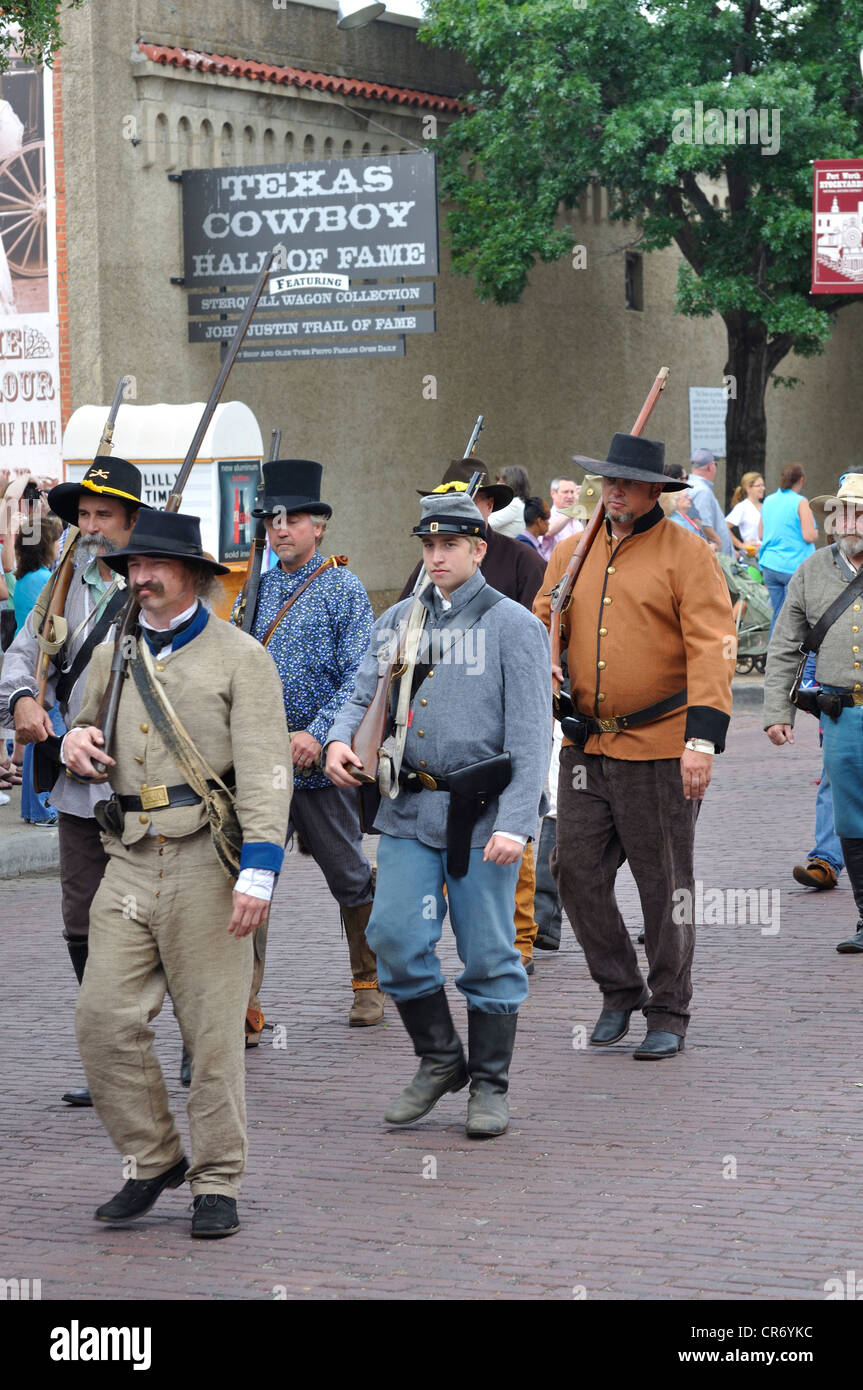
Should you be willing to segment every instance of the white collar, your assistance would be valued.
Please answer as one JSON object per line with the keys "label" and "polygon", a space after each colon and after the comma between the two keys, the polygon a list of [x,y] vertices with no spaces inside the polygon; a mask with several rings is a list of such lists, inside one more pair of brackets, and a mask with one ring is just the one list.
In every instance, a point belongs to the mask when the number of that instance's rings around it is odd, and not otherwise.
{"label": "white collar", "polygon": [[452,601],[444,596],[437,586],[435,586],[435,591],[440,601],[443,612],[450,610],[452,606]]}
{"label": "white collar", "polygon": [[167,630],[173,630],[181,624],[191,618],[194,614],[198,605],[198,599],[186,610],[171,620],[167,628],[157,628],[152,624],[147,621],[142,612],[140,621],[142,625],[152,631],[156,631],[163,632]]}

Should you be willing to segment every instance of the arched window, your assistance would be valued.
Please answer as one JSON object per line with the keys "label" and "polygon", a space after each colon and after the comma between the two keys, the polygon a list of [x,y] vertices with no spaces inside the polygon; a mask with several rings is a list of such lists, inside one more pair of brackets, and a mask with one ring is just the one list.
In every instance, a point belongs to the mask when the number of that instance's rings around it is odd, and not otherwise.
{"label": "arched window", "polygon": [[191,124],[188,118],[184,116],[179,119],[177,129],[177,149],[178,167],[182,169],[197,166],[197,152],[193,146]]}
{"label": "arched window", "polygon": [[315,156],[315,141],[313,135],[307,134],[304,140],[303,149],[303,155],[304,159],[313,159]]}
{"label": "arched window", "polygon": [[253,127],[246,125],[243,134],[243,164],[253,164],[255,161],[255,153],[257,141],[256,133]]}
{"label": "arched window", "polygon": [[220,163],[224,166],[229,166],[235,163],[234,156],[234,134],[232,125],[226,122],[222,126],[221,130],[219,154]]}
{"label": "arched window", "polygon": [[351,140],[345,140],[343,144],[342,153],[342,158],[350,158],[353,154],[353,148]]}
{"label": "arched window", "polygon": [[212,123],[206,119],[201,122],[199,137],[199,152],[202,167],[212,167],[214,160],[214,133]]}
{"label": "arched window", "polygon": [[293,159],[294,145],[294,136],[291,131],[287,131],[284,136],[283,145],[283,154],[285,162],[289,162]]}
{"label": "arched window", "polygon": [[334,142],[332,137],[327,137],[324,142],[323,151],[323,158],[328,159],[332,158],[334,153]]}

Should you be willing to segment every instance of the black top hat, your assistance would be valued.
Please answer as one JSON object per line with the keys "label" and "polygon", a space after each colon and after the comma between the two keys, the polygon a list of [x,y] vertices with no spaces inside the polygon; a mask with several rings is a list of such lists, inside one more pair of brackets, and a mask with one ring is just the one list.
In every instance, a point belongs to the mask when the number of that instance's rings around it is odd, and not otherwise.
{"label": "black top hat", "polygon": [[464,492],[474,474],[479,471],[483,476],[478,491],[482,491],[493,499],[492,511],[498,511],[509,505],[514,496],[514,490],[506,484],[489,484],[489,470],[483,462],[475,458],[452,461],[438,487],[431,489],[418,490],[418,495],[422,497],[447,491]]}
{"label": "black top hat", "polygon": [[662,483],[664,489],[669,491],[685,489],[689,484],[669,477],[663,472],[665,449],[664,443],[624,433],[614,433],[607,460],[601,461],[585,456],[575,455],[572,459],[588,471],[606,477],[616,477],[653,483]]}
{"label": "black top hat", "polygon": [[137,521],[125,548],[100,558],[107,566],[125,576],[128,569],[128,560],[133,557],[143,557],[188,560],[207,566],[216,574],[226,574],[230,572],[228,567],[217,563],[202,550],[199,518],[193,515],[149,509]]}
{"label": "black top hat", "polygon": [[148,504],[141,502],[142,476],[137,467],[126,460],[116,456],[107,455],[96,457],[80,483],[68,482],[59,484],[49,491],[47,500],[51,510],[69,525],[77,525],[79,500],[83,494],[103,494],[121,499],[137,507],[149,509]]}
{"label": "black top hat", "polygon": [[316,462],[302,459],[286,459],[265,462],[263,466],[263,482],[258,506],[252,509],[252,515],[257,518],[271,517],[278,511],[283,513],[306,512],[327,517],[332,516],[332,507],[319,499],[323,466]]}

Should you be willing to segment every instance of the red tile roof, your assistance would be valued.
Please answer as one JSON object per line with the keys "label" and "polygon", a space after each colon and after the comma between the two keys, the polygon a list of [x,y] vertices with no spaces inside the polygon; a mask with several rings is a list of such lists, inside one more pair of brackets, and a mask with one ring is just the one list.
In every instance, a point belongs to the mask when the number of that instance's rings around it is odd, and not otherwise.
{"label": "red tile roof", "polygon": [[163,65],[287,86],[306,87],[347,96],[382,101],[429,110],[457,114],[470,108],[455,98],[367,81],[228,56],[148,43],[139,41],[136,48],[147,58]]}

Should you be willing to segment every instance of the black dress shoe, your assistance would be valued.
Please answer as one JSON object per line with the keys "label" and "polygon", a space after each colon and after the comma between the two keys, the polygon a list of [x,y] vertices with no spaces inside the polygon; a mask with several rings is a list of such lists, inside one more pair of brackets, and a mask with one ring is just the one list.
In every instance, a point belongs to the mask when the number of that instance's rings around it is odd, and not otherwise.
{"label": "black dress shoe", "polygon": [[191,1086],[191,1056],[188,1050],[184,1046],[182,1054],[179,1078],[181,1083],[185,1087]]}
{"label": "black dress shoe", "polygon": [[649,999],[649,993],[645,993],[637,1004],[630,1009],[616,1010],[604,1008],[601,1012],[590,1038],[590,1044],[594,1046],[609,1046],[621,1040],[628,1033],[631,1015],[635,1010],[643,1007]]}
{"label": "black dress shoe", "polygon": [[547,951],[558,951],[560,947],[560,936],[554,937],[539,931],[534,941],[534,948]]}
{"label": "black dress shoe", "polygon": [[656,1060],[674,1056],[680,1051],[684,1050],[684,1037],[667,1031],[649,1029],[642,1043],[633,1054],[634,1058],[640,1060]]}
{"label": "black dress shoe", "polygon": [[854,936],[846,940],[839,943],[836,948],[837,952],[842,953],[863,953],[863,920],[858,925],[858,929]]}
{"label": "black dress shoe", "polygon": [[68,1091],[62,1095],[62,1100],[69,1105],[75,1107],[92,1107],[93,1104],[90,1092],[87,1088],[81,1088]]}
{"label": "black dress shoe", "polygon": [[205,1194],[194,1197],[194,1211],[191,1232],[192,1238],[218,1238],[232,1235],[240,1229],[236,1200],[221,1194]]}
{"label": "black dress shoe", "polygon": [[165,1188],[177,1188],[184,1184],[188,1161],[184,1155],[179,1161],[164,1173],[148,1180],[128,1179],[123,1188],[108,1202],[99,1207],[94,1215],[97,1220],[113,1224],[123,1224],[139,1218],[150,1210]]}

